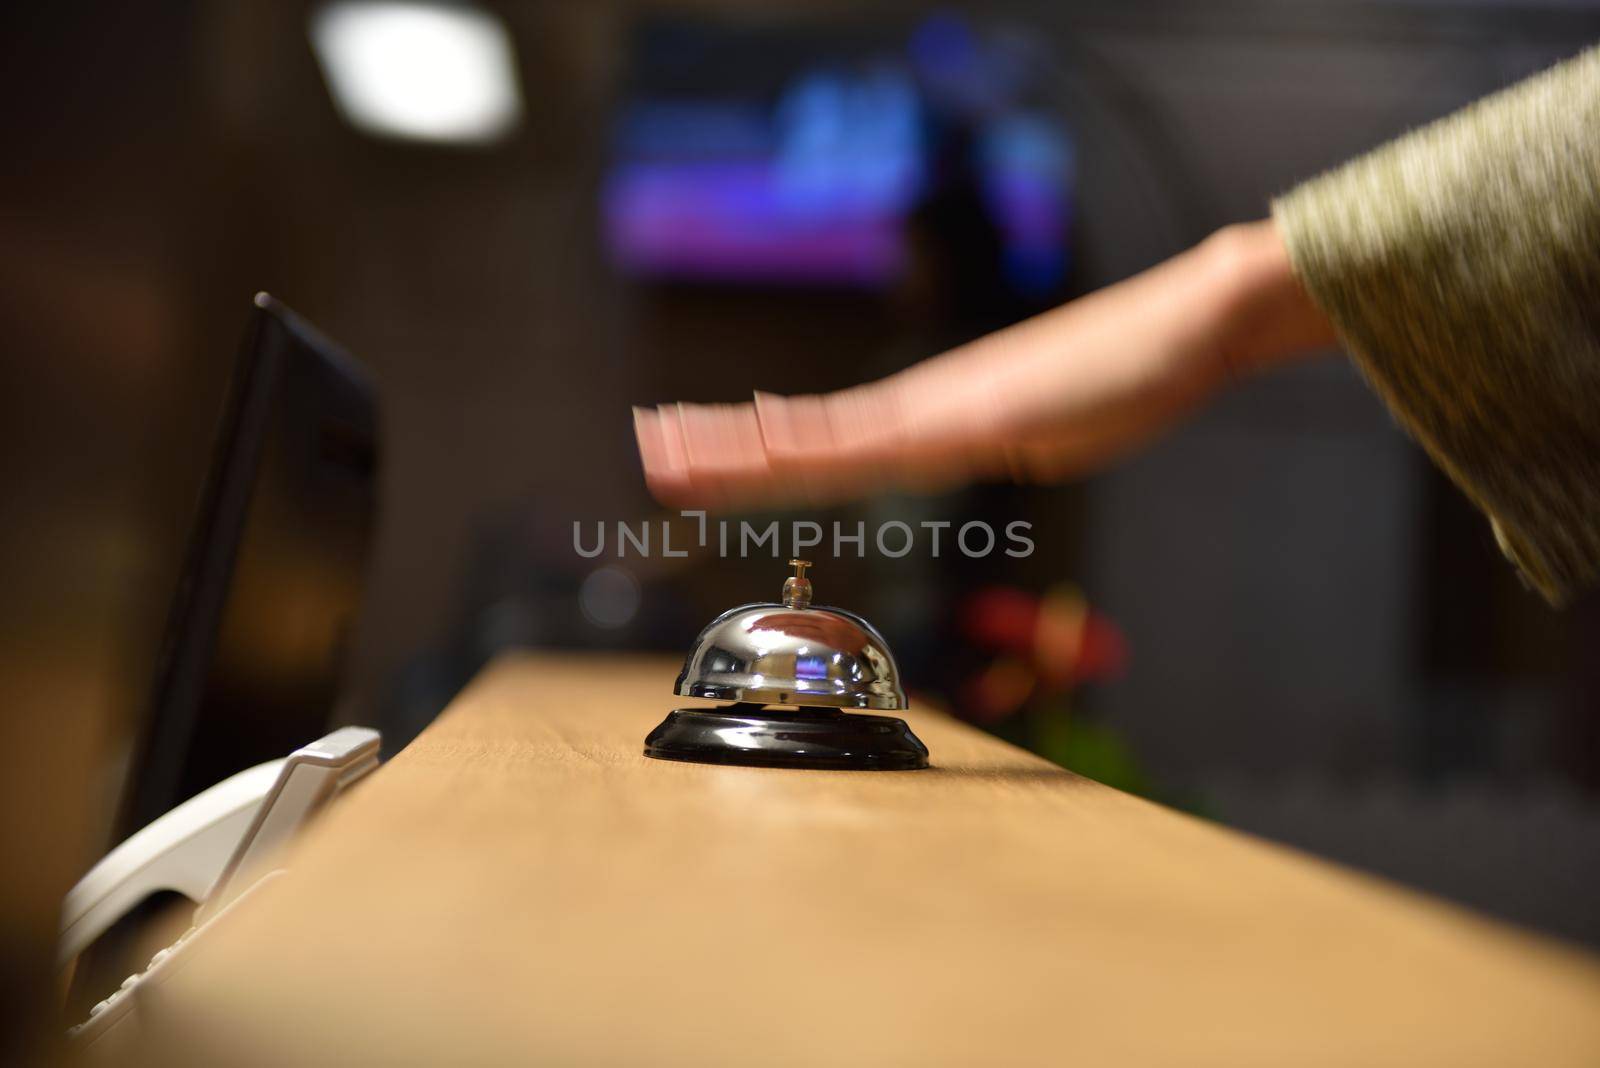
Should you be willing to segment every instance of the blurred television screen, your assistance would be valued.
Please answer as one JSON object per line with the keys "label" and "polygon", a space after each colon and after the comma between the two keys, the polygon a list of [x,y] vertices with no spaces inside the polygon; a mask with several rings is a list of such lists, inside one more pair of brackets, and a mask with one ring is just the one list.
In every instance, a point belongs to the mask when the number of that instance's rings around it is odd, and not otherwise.
{"label": "blurred television screen", "polygon": [[950,204],[957,203],[991,232],[1005,284],[1022,297],[1050,294],[1061,286],[1067,267],[1074,148],[1061,122],[1032,104],[1026,61],[1003,36],[985,34],[957,17],[939,14],[905,31],[814,34],[795,27],[739,27],[681,20],[649,21],[635,36],[623,100],[616,115],[602,204],[606,243],[613,261],[626,276],[651,280],[888,289],[905,277],[919,244],[913,233],[920,225],[938,238]]}

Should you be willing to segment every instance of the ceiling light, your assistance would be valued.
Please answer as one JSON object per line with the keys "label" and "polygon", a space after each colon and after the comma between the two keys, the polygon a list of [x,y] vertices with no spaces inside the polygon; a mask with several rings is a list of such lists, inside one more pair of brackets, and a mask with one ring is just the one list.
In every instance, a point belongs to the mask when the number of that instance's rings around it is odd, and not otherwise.
{"label": "ceiling light", "polygon": [[338,109],[353,126],[376,135],[439,142],[486,143],[502,139],[521,120],[522,104],[511,41],[503,23],[491,14],[465,5],[407,2],[365,2],[351,0],[324,5],[312,15],[310,30],[312,44]]}

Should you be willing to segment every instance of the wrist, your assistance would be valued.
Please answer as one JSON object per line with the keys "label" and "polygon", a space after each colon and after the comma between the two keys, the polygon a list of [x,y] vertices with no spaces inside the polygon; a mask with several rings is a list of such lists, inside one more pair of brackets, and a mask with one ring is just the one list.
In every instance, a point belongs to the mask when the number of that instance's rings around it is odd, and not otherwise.
{"label": "wrist", "polygon": [[1233,373],[1251,372],[1301,360],[1336,346],[1339,342],[1334,327],[1294,275],[1290,259],[1274,221],[1270,219],[1224,227],[1206,239],[1196,250],[1201,267],[1215,291],[1215,340],[1220,353]]}

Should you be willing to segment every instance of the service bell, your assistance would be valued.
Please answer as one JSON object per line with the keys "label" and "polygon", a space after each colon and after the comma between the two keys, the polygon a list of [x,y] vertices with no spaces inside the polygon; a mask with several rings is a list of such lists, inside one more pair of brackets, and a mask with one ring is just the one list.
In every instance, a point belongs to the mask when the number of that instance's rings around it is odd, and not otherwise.
{"label": "service bell", "polygon": [[734,702],[720,707],[676,709],[645,739],[645,755],[657,758],[727,764],[843,769],[903,770],[927,767],[928,751],[903,720],[888,716],[847,713],[843,709],[902,710],[908,705],[893,655],[881,634],[864,618],[842,609],[812,605],[812,584],[805,574],[810,561],[790,560],[795,573],[784,581],[781,600],[743,605],[723,613],[703,628],[690,650],[674,687],[676,695]]}

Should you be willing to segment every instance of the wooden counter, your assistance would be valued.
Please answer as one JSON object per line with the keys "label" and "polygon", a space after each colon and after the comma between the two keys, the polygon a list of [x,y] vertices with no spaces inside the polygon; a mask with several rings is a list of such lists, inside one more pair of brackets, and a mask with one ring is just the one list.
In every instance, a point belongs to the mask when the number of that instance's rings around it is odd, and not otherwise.
{"label": "wooden counter", "polygon": [[419,739],[329,812],[298,846],[292,871],[239,911],[163,989],[147,1033],[163,1055],[281,1064],[333,1059],[386,1063],[1044,1063],[1086,1065],[1600,1065],[1600,962],[1438,902],[1135,799],[1062,770],[933,712],[908,715],[936,762],[930,771],[861,773],[747,769],[649,761],[641,739],[671,706],[675,663],[652,659],[516,656],[497,661]]}

